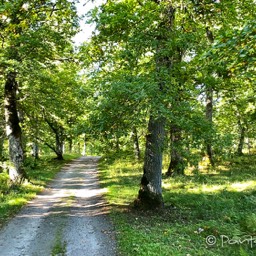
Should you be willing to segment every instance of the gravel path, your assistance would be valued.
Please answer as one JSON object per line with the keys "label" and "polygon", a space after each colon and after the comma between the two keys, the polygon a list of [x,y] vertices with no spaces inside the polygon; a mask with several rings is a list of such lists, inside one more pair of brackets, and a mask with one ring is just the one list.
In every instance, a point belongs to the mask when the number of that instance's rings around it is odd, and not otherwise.
{"label": "gravel path", "polygon": [[115,235],[111,224],[108,218],[108,209],[106,204],[102,197],[103,189],[100,189],[97,174],[97,165],[98,157],[84,157],[73,161],[64,167],[47,189],[24,207],[19,214],[8,223],[0,232],[0,256],[44,256],[57,255],[80,256],[111,256],[116,255]]}

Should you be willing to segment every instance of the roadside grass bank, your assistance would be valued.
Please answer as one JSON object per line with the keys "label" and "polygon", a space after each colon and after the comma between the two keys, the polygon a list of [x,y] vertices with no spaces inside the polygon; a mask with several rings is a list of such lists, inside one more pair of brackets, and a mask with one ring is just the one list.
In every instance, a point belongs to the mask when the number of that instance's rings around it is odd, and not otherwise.
{"label": "roadside grass bank", "polygon": [[101,186],[107,189],[106,198],[111,206],[111,217],[116,228],[117,238],[120,254],[124,256],[134,255],[139,256],[168,256],[197,256],[201,255],[220,256],[252,256],[256,254],[256,155],[246,155],[241,157],[236,157],[228,161],[219,163],[214,169],[202,164],[197,173],[187,170],[185,176],[168,178],[163,176],[163,193],[165,204],[165,209],[153,212],[132,210],[131,204],[137,196],[142,170],[142,163],[137,163],[133,160],[121,158],[114,160],[116,156],[102,158],[99,166],[100,172]]}
{"label": "roadside grass bank", "polygon": [[41,192],[46,186],[56,175],[66,163],[68,163],[72,160],[79,157],[79,155],[64,155],[65,160],[59,161],[53,159],[53,155],[43,156],[39,159],[35,160],[29,157],[26,159],[25,166],[30,182],[26,182],[19,186],[13,186],[11,187],[8,181],[8,175],[5,173],[0,173],[0,227],[11,217],[15,215],[28,201],[35,197],[37,193]]}

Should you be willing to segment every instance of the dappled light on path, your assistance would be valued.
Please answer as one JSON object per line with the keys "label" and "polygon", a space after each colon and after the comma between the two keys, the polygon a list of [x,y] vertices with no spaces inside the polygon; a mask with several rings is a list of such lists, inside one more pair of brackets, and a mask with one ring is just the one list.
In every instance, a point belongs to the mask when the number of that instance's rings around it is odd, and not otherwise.
{"label": "dappled light on path", "polygon": [[[46,190],[29,203],[4,229],[0,234],[0,250],[12,252],[5,255],[51,255],[51,251],[57,236],[60,236],[65,248],[67,255],[114,255],[115,248],[113,228],[107,219],[108,207],[105,201],[101,196],[107,191],[100,188],[97,173],[97,162],[99,158],[95,157],[83,157],[65,166]],[[14,247],[10,246],[10,240]]]}

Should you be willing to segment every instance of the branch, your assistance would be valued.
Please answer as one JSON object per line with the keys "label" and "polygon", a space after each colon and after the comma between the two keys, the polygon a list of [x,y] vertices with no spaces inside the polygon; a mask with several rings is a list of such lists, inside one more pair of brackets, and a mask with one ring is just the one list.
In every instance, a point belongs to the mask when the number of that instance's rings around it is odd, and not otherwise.
{"label": "branch", "polygon": [[45,116],[45,120],[46,122],[56,135],[57,133],[58,135],[58,130],[54,127],[53,123],[51,123]]}
{"label": "branch", "polygon": [[208,39],[210,43],[213,43],[214,41],[214,37],[212,31],[208,28],[210,27],[206,27],[206,34]]}
{"label": "branch", "polygon": [[39,141],[40,141],[52,150],[57,154],[57,152],[55,148],[47,142],[44,140],[38,137],[35,138]]}
{"label": "branch", "polygon": [[54,127],[53,123],[48,120],[45,113],[45,109],[43,108],[42,107],[42,111],[43,113],[44,119],[49,126],[56,135],[58,134],[58,130]]}
{"label": "branch", "polygon": [[55,8],[56,4],[53,4],[52,9],[50,15],[51,18],[52,16],[52,15],[55,10]]}
{"label": "branch", "polygon": [[4,36],[0,33],[0,36],[2,40],[2,46],[1,44],[2,48],[4,48],[4,44],[5,40]]}

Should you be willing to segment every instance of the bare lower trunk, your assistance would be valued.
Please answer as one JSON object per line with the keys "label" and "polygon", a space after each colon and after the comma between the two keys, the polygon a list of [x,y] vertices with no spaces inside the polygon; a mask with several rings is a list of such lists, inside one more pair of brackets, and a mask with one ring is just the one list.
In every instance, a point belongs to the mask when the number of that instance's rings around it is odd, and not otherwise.
{"label": "bare lower trunk", "polygon": [[7,75],[7,79],[5,84],[4,95],[5,118],[6,122],[6,133],[8,138],[9,144],[9,155],[12,166],[10,167],[9,174],[11,180],[15,183],[21,183],[26,176],[23,166],[24,156],[22,145],[22,133],[19,121],[17,109],[17,103],[16,94],[18,85],[17,85],[15,73],[11,72]]}
{"label": "bare lower trunk", "polygon": [[115,148],[117,153],[120,152],[120,145],[119,136],[117,135],[115,135]]}
{"label": "bare lower trunk", "polygon": [[237,152],[238,155],[243,155],[243,150],[245,139],[245,134],[246,130],[244,126],[241,124],[240,119],[238,123],[239,125],[240,131],[240,135],[238,147]]}
{"label": "bare lower trunk", "polygon": [[137,135],[137,130],[134,126],[132,135],[133,139],[134,150],[135,158],[138,160],[140,160],[141,156],[139,144],[138,133]]}
{"label": "bare lower trunk", "polygon": [[73,141],[71,137],[68,142],[69,142],[69,153],[72,153],[73,149]]}
{"label": "bare lower trunk", "polygon": [[137,200],[135,202],[135,207],[148,208],[159,208],[163,207],[162,188],[162,154],[164,139],[164,123],[165,123],[163,118],[155,118],[151,116],[149,121],[148,128],[148,134],[146,137],[146,148],[145,155],[143,172],[143,176],[141,180],[141,186]]}
{"label": "bare lower trunk", "polygon": [[56,134],[56,150],[55,152],[57,156],[56,159],[59,160],[63,160],[63,148],[64,142],[59,134]]}
{"label": "bare lower trunk", "polygon": [[248,153],[251,154],[251,148],[250,139],[248,137],[247,140]]}
{"label": "bare lower trunk", "polygon": [[86,156],[87,152],[87,137],[88,136],[84,135],[83,144],[83,148],[82,155],[85,156]]}
{"label": "bare lower trunk", "polygon": [[[78,154],[81,154],[81,144],[82,143],[78,142],[77,147]],[[83,155],[83,152],[82,153]]]}
{"label": "bare lower trunk", "polygon": [[34,141],[32,147],[32,151],[33,153],[32,154],[35,159],[39,159],[39,146],[37,141]]}
{"label": "bare lower trunk", "polygon": [[57,123],[53,120],[48,119],[45,114],[45,120],[55,135],[55,147],[52,146],[47,142],[44,143],[55,152],[57,156],[55,159],[59,160],[63,160],[64,142],[64,128]]}
{"label": "bare lower trunk", "polygon": [[1,130],[0,137],[0,160],[1,162],[4,158],[4,148],[5,134],[4,130]]}
{"label": "bare lower trunk", "polygon": [[[206,118],[212,128],[213,120],[213,89],[212,87],[208,87],[206,90]],[[212,136],[211,133],[206,142],[206,151],[210,162],[213,167],[214,165],[214,158],[212,146]]]}
{"label": "bare lower trunk", "polygon": [[184,161],[184,160],[180,151],[181,149],[181,145],[180,145],[182,142],[181,129],[178,127],[174,125],[172,125],[171,130],[171,158],[167,173],[166,174],[167,176],[178,175],[184,175],[185,166]]}

